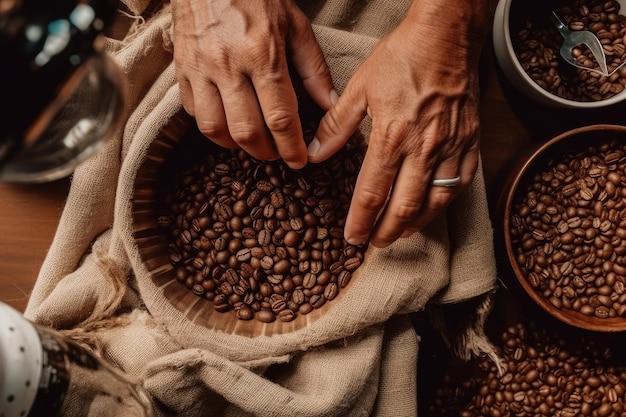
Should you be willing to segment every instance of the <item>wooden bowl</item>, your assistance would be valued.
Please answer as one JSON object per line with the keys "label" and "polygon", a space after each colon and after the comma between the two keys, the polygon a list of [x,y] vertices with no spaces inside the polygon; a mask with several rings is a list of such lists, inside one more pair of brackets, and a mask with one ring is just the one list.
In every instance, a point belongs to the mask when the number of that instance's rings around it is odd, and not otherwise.
{"label": "wooden bowl", "polygon": [[[626,298],[624,286],[626,282],[626,241],[626,182],[623,166],[626,157],[621,156],[617,162],[613,161],[615,154],[603,160],[592,157],[581,163],[572,176],[561,166],[555,171],[557,164],[566,158],[577,159],[596,153],[612,142],[626,153],[626,127],[613,125],[594,125],[579,128],[563,133],[542,144],[527,157],[519,160],[519,167],[513,171],[503,189],[499,202],[502,218],[502,230],[507,257],[517,280],[532,300],[551,315],[563,322],[582,329],[603,332],[617,332],[626,330]],[[608,172],[614,172],[611,167],[620,167],[624,180],[617,185],[606,179]],[[611,197],[604,194],[617,188],[624,191]],[[531,187],[537,191],[536,195],[528,194]],[[615,182],[617,173],[610,178]],[[586,164],[593,161],[593,167]]]}
{"label": "wooden bowl", "polygon": [[[217,311],[212,300],[193,293],[188,286],[178,280],[176,274],[176,268],[170,257],[172,239],[158,223],[159,219],[171,209],[166,202],[168,193],[176,187],[176,180],[179,174],[209,154],[223,151],[198,132],[194,121],[185,116],[177,117],[162,130],[150,146],[147,156],[137,173],[132,204],[133,226],[133,236],[137,244],[142,261],[151,276],[153,284],[162,291],[164,297],[175,307],[196,324],[223,332],[251,337],[262,335],[283,334],[300,329],[316,320],[336,305],[350,286],[339,289],[338,295],[306,314],[298,314],[292,321],[281,321],[278,317],[272,322],[267,323],[256,319],[242,320],[232,309],[224,312]],[[358,269],[352,272],[352,280],[357,280]]]}

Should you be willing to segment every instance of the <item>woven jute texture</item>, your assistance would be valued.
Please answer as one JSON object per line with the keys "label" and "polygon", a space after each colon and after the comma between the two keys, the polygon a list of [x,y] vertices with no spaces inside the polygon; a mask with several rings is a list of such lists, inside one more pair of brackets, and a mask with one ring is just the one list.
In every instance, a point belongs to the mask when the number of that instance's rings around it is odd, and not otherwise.
{"label": "woven jute texture", "polygon": [[[184,119],[172,60],[171,17],[168,3],[127,2],[126,13],[134,18],[126,38],[108,41],[108,51],[127,76],[127,105],[125,121],[97,155],[79,167],[73,175],[70,191],[53,243],[45,260],[25,314],[30,319],[62,330],[143,382],[152,396],[159,416],[417,416],[416,380],[419,339],[408,315],[436,304],[444,312],[446,305],[473,301],[455,336],[461,357],[493,353],[482,331],[496,277],[491,225],[481,168],[470,186],[422,233],[400,240],[384,250],[370,248],[364,265],[341,298],[309,325],[281,334],[246,336],[201,325],[179,306],[175,306],[144,264],[134,235],[133,206],[137,173],[149,155],[151,144],[165,131],[175,135]],[[379,38],[385,35],[402,19],[410,0],[312,0],[300,3],[312,23],[339,92]],[[362,123],[361,137],[368,138],[368,123]]]}

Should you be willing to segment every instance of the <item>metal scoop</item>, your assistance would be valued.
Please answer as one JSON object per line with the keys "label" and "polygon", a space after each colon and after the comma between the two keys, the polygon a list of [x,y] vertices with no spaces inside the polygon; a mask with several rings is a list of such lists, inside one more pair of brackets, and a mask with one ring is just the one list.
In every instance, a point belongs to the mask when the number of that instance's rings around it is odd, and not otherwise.
{"label": "metal scoop", "polygon": [[[606,62],[606,59],[602,45],[597,37],[591,32],[586,30],[576,31],[570,31],[564,23],[558,17],[554,10],[551,15],[551,19],[564,39],[564,41],[560,49],[560,54],[567,62],[576,67],[595,72],[601,73],[601,75],[609,75]],[[582,44],[586,45],[589,48],[600,67],[601,71],[581,65],[572,54],[572,49]]]}

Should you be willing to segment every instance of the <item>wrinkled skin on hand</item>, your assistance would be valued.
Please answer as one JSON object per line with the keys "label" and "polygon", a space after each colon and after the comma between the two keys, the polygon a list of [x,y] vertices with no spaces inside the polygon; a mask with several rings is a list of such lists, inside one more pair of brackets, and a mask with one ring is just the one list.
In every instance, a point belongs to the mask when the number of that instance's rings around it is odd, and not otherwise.
{"label": "wrinkled skin on hand", "polygon": [[[302,137],[295,93],[289,75],[290,64],[302,80],[306,91],[317,105],[327,112],[320,124],[314,141],[308,146],[308,162],[322,162],[342,147],[367,114],[372,118],[372,130],[363,166],[356,185],[345,229],[345,237],[350,243],[359,244],[369,240],[375,246],[384,247],[423,228],[472,182],[479,159],[478,58],[485,34],[488,1],[484,0],[461,0],[448,2],[414,0],[405,18],[395,30],[381,40],[355,73],[338,99],[326,63],[307,19],[291,0],[172,0],[175,50],[174,56],[183,104],[187,112],[194,116],[201,132],[221,146],[229,148],[241,147],[257,159],[268,160],[281,158],[295,170],[307,164],[307,149]],[[461,183],[454,188],[432,187],[433,178],[451,178],[461,176]]]}
{"label": "wrinkled skin on hand", "polygon": [[200,131],[216,143],[226,148],[240,147],[256,158],[263,160],[273,160],[281,158],[293,169],[302,168],[307,162],[307,153],[297,109],[297,100],[289,73],[289,65],[302,80],[305,89],[318,106],[327,111],[336,97],[328,68],[306,17],[291,0],[173,0],[174,58],[183,106],[188,113],[195,117]]}
{"label": "wrinkled skin on hand", "polygon": [[[478,74],[477,67],[480,48],[471,48],[466,34],[454,37],[449,28],[432,27],[427,20],[412,19],[408,17],[389,35],[382,39],[352,77],[338,101],[322,120],[314,140],[309,147],[309,160],[314,163],[326,159],[345,143],[367,113],[372,119],[372,130],[362,168],[355,189],[345,229],[345,237],[350,243],[357,244],[369,240],[375,246],[384,247],[423,228],[464,189],[470,185],[477,169],[479,156]],[[430,182],[436,178],[452,178],[461,176],[461,183],[453,188],[433,187]],[[437,33],[445,35],[437,39]]]}

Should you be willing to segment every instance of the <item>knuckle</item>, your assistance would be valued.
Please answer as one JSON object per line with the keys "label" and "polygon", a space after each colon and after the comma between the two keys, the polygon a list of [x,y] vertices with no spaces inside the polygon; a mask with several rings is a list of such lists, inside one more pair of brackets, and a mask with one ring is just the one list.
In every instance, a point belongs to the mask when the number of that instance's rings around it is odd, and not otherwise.
{"label": "knuckle", "polygon": [[364,187],[359,193],[355,193],[353,197],[353,203],[358,206],[365,207],[369,211],[378,213],[384,204],[386,193],[373,189],[369,187]]}
{"label": "knuckle", "polygon": [[246,57],[252,64],[252,68],[260,69],[267,68],[266,76],[275,73],[286,48],[284,41],[279,38],[270,39],[265,35],[251,35],[246,39],[246,43],[240,47],[242,51],[241,56]]}
{"label": "knuckle", "polygon": [[230,127],[230,134],[234,141],[240,145],[245,147],[245,146],[253,143],[257,134],[257,129],[251,123],[245,122],[241,122],[239,123],[233,123]]}
{"label": "knuckle", "polygon": [[385,130],[382,136],[385,140],[378,141],[371,147],[375,149],[376,154],[385,156],[381,161],[387,169],[391,168],[397,165],[397,161],[401,160],[403,154],[407,153],[403,145],[409,132],[409,126],[405,123],[390,123]]}
{"label": "knuckle", "polygon": [[326,132],[333,136],[338,136],[342,132],[340,120],[339,122],[336,111],[331,110],[324,115],[320,124],[321,125],[323,124],[324,128]]}
{"label": "knuckle", "polygon": [[265,55],[268,48],[269,44],[267,36],[256,33],[251,33],[246,39],[245,44],[241,46],[244,52],[253,56],[258,56]]}
{"label": "knuckle", "polygon": [[231,51],[227,48],[219,44],[216,44],[209,47],[208,52],[208,57],[212,63],[215,68],[225,69],[223,68],[230,68],[233,56]]}
{"label": "knuckle", "polygon": [[288,132],[296,128],[298,125],[294,116],[293,112],[286,109],[275,109],[268,112],[265,117],[265,121],[268,128],[273,132]]}
{"label": "knuckle", "polygon": [[201,133],[209,138],[214,139],[212,138],[218,139],[224,137],[226,133],[226,128],[220,123],[214,120],[210,120],[198,119],[196,123]]}
{"label": "knuckle", "polygon": [[409,122],[405,121],[393,121],[387,125],[385,132],[385,136],[396,146],[408,135],[409,127]]}
{"label": "knuckle", "polygon": [[397,220],[401,224],[412,222],[418,215],[420,211],[420,205],[413,203],[402,203],[393,209],[393,215]]}

